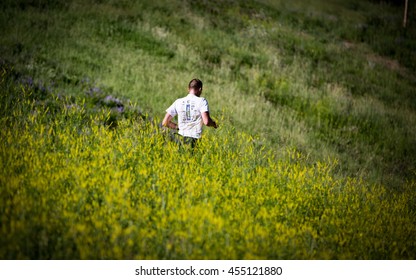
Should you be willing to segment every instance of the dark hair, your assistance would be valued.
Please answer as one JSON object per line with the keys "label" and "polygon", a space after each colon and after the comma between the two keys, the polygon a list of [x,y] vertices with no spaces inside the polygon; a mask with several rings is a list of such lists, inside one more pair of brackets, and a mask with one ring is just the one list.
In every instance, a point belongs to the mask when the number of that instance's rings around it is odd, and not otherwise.
{"label": "dark hair", "polygon": [[189,86],[188,86],[189,88],[198,89],[203,87],[203,84],[201,80],[197,79],[194,79],[189,82]]}

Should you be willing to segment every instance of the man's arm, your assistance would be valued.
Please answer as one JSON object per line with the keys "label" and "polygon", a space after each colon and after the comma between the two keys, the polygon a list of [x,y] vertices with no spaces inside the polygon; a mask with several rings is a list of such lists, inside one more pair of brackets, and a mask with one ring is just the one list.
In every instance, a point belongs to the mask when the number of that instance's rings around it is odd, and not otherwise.
{"label": "man's arm", "polygon": [[207,126],[210,126],[216,128],[218,127],[215,121],[212,120],[210,116],[208,111],[204,112],[202,114],[203,123]]}
{"label": "man's arm", "polygon": [[162,122],[162,125],[166,127],[174,129],[178,129],[178,125],[176,123],[172,122],[172,118],[174,118],[168,113],[167,112]]}

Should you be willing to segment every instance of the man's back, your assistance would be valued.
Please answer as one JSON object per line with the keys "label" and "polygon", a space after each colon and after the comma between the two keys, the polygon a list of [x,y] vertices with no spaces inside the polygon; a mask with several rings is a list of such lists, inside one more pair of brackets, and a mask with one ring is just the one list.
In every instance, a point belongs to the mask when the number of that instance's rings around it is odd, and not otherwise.
{"label": "man's back", "polygon": [[178,115],[179,134],[186,137],[199,138],[201,137],[202,129],[202,113],[209,111],[208,103],[205,98],[196,96],[192,94],[188,94],[187,96],[179,99],[175,101],[173,105],[166,111],[173,116]]}
{"label": "man's back", "polygon": [[[210,116],[208,103],[206,99],[202,97],[200,97],[202,93],[202,81],[198,79],[192,79],[188,86],[188,95],[185,97],[177,99],[166,111],[165,117],[162,122],[163,126],[173,129],[179,129],[179,134],[185,139],[192,139],[191,143],[195,144],[197,139],[201,138],[202,130],[202,126],[204,125],[217,128],[217,124]],[[171,120],[176,116],[178,116],[178,124],[177,124]]]}

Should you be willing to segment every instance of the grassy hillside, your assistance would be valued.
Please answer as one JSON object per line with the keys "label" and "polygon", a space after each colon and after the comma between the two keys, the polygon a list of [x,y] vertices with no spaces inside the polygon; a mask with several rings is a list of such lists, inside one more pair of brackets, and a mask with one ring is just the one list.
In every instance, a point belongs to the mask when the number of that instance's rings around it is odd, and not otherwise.
{"label": "grassy hillside", "polygon": [[[415,258],[415,217],[416,117],[416,35],[414,6],[410,7],[408,29],[402,29],[402,7],[369,1],[176,1],[86,1],[23,0],[2,2],[0,6],[1,126],[1,205],[2,258],[170,258],[349,258],[360,259]],[[175,98],[185,95],[187,84],[194,76],[204,80],[204,95],[209,100],[212,114],[220,123],[220,130],[206,130],[200,149],[194,155],[178,152],[168,132],[160,130],[157,124]]]}
{"label": "grassy hillside", "polygon": [[301,2],[269,1],[165,1],[69,1],[63,4],[59,1],[7,1],[3,4],[1,49],[2,59],[11,63],[25,76],[45,84],[53,84],[62,94],[85,95],[80,85],[87,80],[92,87],[106,87],[117,96],[127,98],[139,104],[144,111],[158,119],[174,99],[185,94],[186,82],[197,75],[206,83],[205,93],[217,115],[225,110],[239,129],[259,136],[279,152],[286,147],[295,147],[315,159],[336,158],[340,161],[341,172],[393,185],[401,184],[408,178],[414,176],[415,164],[415,64],[415,30],[413,21],[407,31],[401,28],[402,8],[360,1],[333,1],[324,5],[319,1]]}

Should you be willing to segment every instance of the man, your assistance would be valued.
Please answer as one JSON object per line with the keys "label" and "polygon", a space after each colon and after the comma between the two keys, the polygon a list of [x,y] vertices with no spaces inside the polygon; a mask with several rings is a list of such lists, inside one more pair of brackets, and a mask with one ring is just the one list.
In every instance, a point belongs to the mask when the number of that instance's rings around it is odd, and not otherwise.
{"label": "man", "polygon": [[[217,128],[216,122],[211,119],[209,112],[209,108],[207,100],[201,96],[202,92],[202,81],[198,79],[194,79],[189,82],[188,89],[188,96],[178,99],[166,110],[166,114],[161,125],[174,129],[178,129],[183,141],[181,142],[189,144],[194,147],[198,139],[201,138],[203,124],[212,127]],[[171,120],[176,116],[178,116],[178,125]]]}

